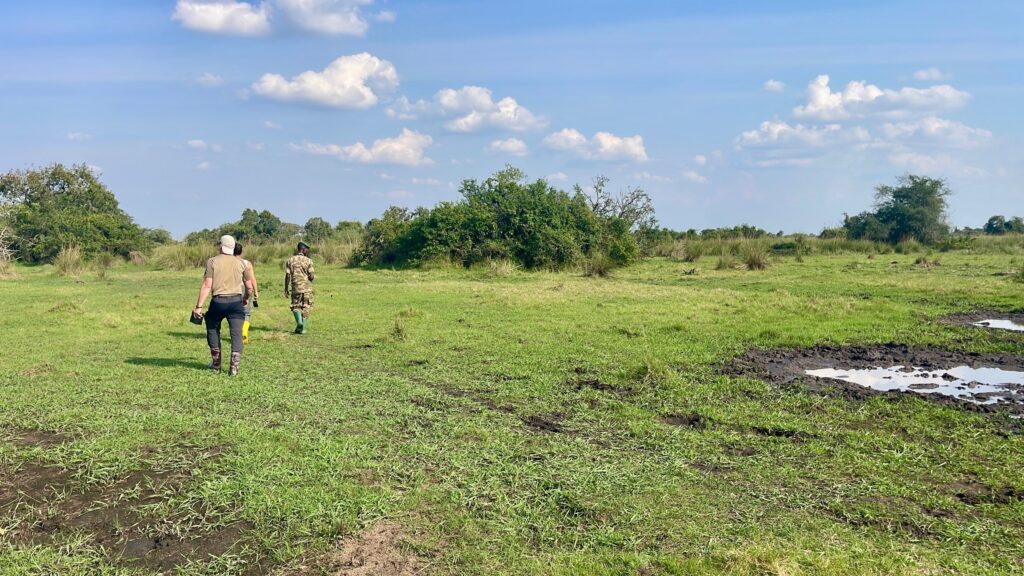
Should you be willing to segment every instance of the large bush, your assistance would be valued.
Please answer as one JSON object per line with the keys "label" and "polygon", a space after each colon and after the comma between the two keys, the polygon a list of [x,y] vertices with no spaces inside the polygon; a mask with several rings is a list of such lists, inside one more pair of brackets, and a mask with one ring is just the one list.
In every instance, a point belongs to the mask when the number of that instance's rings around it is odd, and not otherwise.
{"label": "large bush", "polygon": [[354,256],[354,262],[376,265],[414,265],[433,260],[447,260],[464,266],[487,260],[511,260],[527,268],[557,268],[580,263],[586,258],[600,253],[619,265],[629,264],[639,256],[638,246],[629,221],[616,216],[600,217],[591,207],[582,193],[569,194],[551,187],[544,179],[529,183],[521,170],[508,167],[483,181],[465,180],[460,190],[462,197],[458,202],[443,202],[431,209],[421,208],[413,212],[392,206],[379,218],[370,221],[365,228],[362,244]]}
{"label": "large bush", "polygon": [[64,247],[76,246],[86,256],[106,253],[127,257],[131,251],[147,251],[153,243],[127,214],[121,210],[115,197],[98,179],[91,169],[84,165],[65,167],[59,163],[38,170],[15,170],[0,176],[0,202],[5,206],[7,224],[13,236],[11,246],[19,259],[28,262],[52,261]]}
{"label": "large bush", "polygon": [[951,192],[944,180],[914,175],[898,177],[898,186],[881,185],[876,188],[875,211],[844,217],[844,227],[849,238],[896,243],[912,240],[927,244],[939,242],[948,236],[950,230],[947,221],[947,199]]}

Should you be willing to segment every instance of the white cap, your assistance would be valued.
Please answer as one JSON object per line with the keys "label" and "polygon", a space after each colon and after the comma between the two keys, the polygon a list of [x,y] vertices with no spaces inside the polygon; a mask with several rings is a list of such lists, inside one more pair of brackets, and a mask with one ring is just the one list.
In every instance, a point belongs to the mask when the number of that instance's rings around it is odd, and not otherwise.
{"label": "white cap", "polygon": [[220,239],[220,245],[222,253],[228,255],[233,255],[236,242],[232,235],[223,235]]}

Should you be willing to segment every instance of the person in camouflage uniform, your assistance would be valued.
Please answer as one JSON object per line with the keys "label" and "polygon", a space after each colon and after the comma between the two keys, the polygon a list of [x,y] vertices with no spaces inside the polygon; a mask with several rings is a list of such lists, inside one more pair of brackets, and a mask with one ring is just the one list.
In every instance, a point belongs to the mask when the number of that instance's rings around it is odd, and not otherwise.
{"label": "person in camouflage uniform", "polygon": [[285,264],[285,275],[284,286],[285,296],[291,299],[291,307],[296,323],[295,334],[305,334],[307,330],[310,310],[313,303],[312,283],[314,279],[314,269],[312,260],[308,256],[311,247],[300,241],[297,246],[297,254],[288,259]]}

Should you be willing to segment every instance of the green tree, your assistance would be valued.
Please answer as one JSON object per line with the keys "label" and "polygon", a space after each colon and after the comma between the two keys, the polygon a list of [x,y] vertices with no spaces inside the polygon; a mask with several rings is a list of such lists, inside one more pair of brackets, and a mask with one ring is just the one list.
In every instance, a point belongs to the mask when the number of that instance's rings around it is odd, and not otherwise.
{"label": "green tree", "polygon": [[65,166],[60,164],[54,164],[41,169],[11,171],[0,177],[0,201],[8,212],[8,224],[14,236],[12,247],[20,259],[29,262],[49,261],[65,246],[76,245],[88,256],[105,253],[127,256],[131,251],[148,251],[152,243],[141,228],[120,208],[116,198],[98,179],[91,169],[84,165]]}
{"label": "green tree", "polygon": [[330,223],[319,217],[315,217],[308,220],[303,227],[303,238],[309,242],[320,243],[330,239],[333,234],[334,230]]}
{"label": "green tree", "polygon": [[947,199],[951,192],[944,180],[914,175],[906,175],[898,178],[898,186],[879,185],[876,189],[876,219],[888,227],[889,241],[894,243],[909,239],[914,239],[927,244],[935,243],[949,235],[950,230],[947,220]]}

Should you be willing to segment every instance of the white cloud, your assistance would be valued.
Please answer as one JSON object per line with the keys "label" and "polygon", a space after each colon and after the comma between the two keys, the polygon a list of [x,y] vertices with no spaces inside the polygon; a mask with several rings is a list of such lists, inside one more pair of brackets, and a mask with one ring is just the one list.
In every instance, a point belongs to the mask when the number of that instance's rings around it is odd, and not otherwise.
{"label": "white cloud", "polygon": [[405,120],[416,119],[425,115],[436,115],[444,117],[454,117],[445,123],[445,129],[454,132],[472,132],[483,129],[492,128],[520,131],[541,128],[547,125],[547,121],[536,116],[512,97],[506,97],[494,102],[491,90],[476,86],[466,86],[459,89],[443,89],[437,92],[432,101],[420,100],[412,104],[406,97],[398,98],[387,112],[390,117]]}
{"label": "white cloud", "polygon": [[207,144],[204,140],[200,139],[187,140],[186,145],[190,148],[204,150],[208,148]]}
{"label": "white cloud", "polygon": [[951,79],[952,75],[944,72],[935,67],[931,67],[913,72],[913,76],[916,80],[925,81],[939,81]]}
{"label": "white cloud", "polygon": [[639,162],[646,161],[647,156],[642,137],[638,135],[630,137],[620,137],[607,132],[598,132],[590,139],[586,138],[583,134],[576,130],[567,128],[549,135],[544,140],[544,144],[553,149],[571,153],[582,159],[591,160],[619,160]]}
{"label": "white cloud", "polygon": [[207,161],[203,161],[196,165],[196,169],[201,171],[205,171],[209,169],[212,165]]}
{"label": "white cloud", "polygon": [[385,10],[372,15],[371,18],[377,22],[388,23],[395,22],[397,18],[397,14],[393,11],[389,11]]}
{"label": "white cloud", "polygon": [[683,175],[688,181],[700,184],[705,184],[709,181],[706,177],[693,170],[688,170],[683,173]]}
{"label": "white cloud", "polygon": [[655,174],[645,171],[632,174],[632,178],[636,180],[645,180],[654,182],[665,183],[671,183],[672,179],[668,177]]}
{"label": "white cloud", "polygon": [[951,144],[956,146],[971,147],[979,145],[990,140],[992,136],[991,131],[971,127],[956,121],[934,117],[928,117],[913,122],[887,123],[883,125],[883,131],[888,138],[894,140],[909,140],[914,139]]}
{"label": "white cloud", "polygon": [[265,120],[263,123],[263,126],[268,129],[274,130],[278,130],[282,128],[283,127],[279,124],[269,120]]}
{"label": "white cloud", "polygon": [[222,86],[226,81],[220,76],[209,72],[205,72],[196,78],[195,82],[203,86],[210,87],[215,87]]}
{"label": "white cloud", "polygon": [[194,0],[178,0],[172,19],[193,30],[210,33],[249,36],[264,35],[270,31],[269,10],[266,3],[261,3],[258,8],[248,2],[237,2],[233,0],[220,0],[209,2]]}
{"label": "white cloud", "polygon": [[703,166],[707,164],[707,157],[704,155],[697,155],[693,157],[693,162],[699,166]]}
{"label": "white cloud", "polygon": [[785,88],[785,83],[781,81],[773,79],[769,79],[763,83],[763,89],[770,92],[782,92]]}
{"label": "white cloud", "polygon": [[964,164],[958,160],[946,154],[929,155],[907,150],[899,150],[890,154],[888,159],[893,166],[898,167],[910,172],[934,174],[950,174],[969,177],[980,177],[986,175],[985,171],[977,167]]}
{"label": "white cloud", "polygon": [[361,5],[372,4],[373,0],[275,0],[276,5],[284,16],[297,26],[305,30],[323,34],[363,36],[369,26],[360,9]]}
{"label": "white cloud", "polygon": [[439,180],[432,178],[424,178],[414,177],[409,180],[409,182],[415,185],[428,186],[434,186],[442,184]]}
{"label": "white cloud", "polygon": [[68,132],[66,135],[67,140],[74,142],[79,142],[88,141],[93,139],[93,135],[88,133],[78,132]]}
{"label": "white cloud", "polygon": [[553,181],[568,181],[568,175],[563,172],[556,172],[546,176],[544,180]]}
{"label": "white cloud", "polygon": [[763,121],[758,130],[745,131],[737,140],[737,148],[772,146],[820,147],[844,141],[866,141],[871,137],[865,128],[858,127],[844,129],[838,124],[829,124],[822,126],[806,126],[802,124],[790,125],[783,121]]}
{"label": "white cloud", "polygon": [[793,109],[794,117],[829,121],[874,115],[889,117],[899,117],[961,107],[969,101],[971,95],[947,85],[938,85],[922,89],[907,87],[897,90],[885,89],[859,81],[851,81],[842,92],[833,92],[829,85],[829,75],[820,75],[808,85],[806,103]]}
{"label": "white cloud", "polygon": [[528,145],[523,141],[516,138],[511,138],[504,140],[498,140],[492,141],[488,147],[489,151],[503,153],[515,156],[524,156],[528,154]]}
{"label": "white cloud", "polygon": [[288,80],[277,74],[265,74],[252,86],[252,90],[259,95],[276,100],[309,102],[326,106],[345,108],[366,108],[376,105],[379,98],[378,93],[390,91],[399,85],[397,70],[389,61],[380,59],[368,53],[363,53],[338,58],[321,72],[306,71]]}
{"label": "white cloud", "polygon": [[372,164],[396,164],[410,166],[430,165],[434,161],[424,156],[424,149],[432,144],[432,137],[403,128],[402,133],[394,138],[377,139],[369,148],[361,142],[346,146],[331,144],[319,144],[304,142],[300,145],[294,144],[289,145],[294,150],[308,154],[332,156],[345,161]]}

